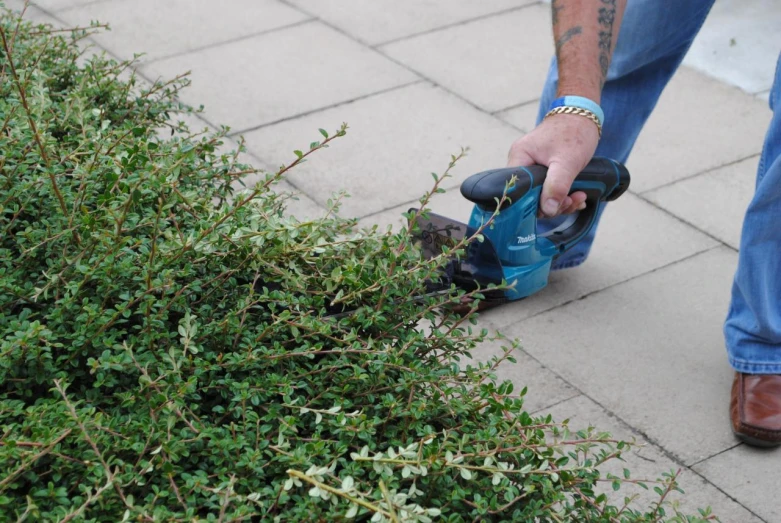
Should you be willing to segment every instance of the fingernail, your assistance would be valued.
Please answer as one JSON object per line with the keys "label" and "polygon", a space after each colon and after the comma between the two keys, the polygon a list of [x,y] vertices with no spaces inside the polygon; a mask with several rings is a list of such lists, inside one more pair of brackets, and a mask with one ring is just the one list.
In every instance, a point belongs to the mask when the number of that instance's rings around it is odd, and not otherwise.
{"label": "fingernail", "polygon": [[578,210],[584,210],[586,207],[587,206],[585,202],[583,202],[578,206]]}
{"label": "fingernail", "polygon": [[543,212],[550,216],[554,215],[559,211],[560,203],[554,199],[549,199],[544,202],[543,207]]}

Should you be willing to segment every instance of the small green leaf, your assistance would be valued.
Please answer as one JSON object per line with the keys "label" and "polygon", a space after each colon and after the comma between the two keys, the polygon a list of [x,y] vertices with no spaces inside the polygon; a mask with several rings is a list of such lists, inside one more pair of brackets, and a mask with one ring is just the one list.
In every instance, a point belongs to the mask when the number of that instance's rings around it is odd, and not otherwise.
{"label": "small green leaf", "polygon": [[344,491],[351,491],[354,486],[354,479],[350,476],[346,476],[342,481],[341,489]]}

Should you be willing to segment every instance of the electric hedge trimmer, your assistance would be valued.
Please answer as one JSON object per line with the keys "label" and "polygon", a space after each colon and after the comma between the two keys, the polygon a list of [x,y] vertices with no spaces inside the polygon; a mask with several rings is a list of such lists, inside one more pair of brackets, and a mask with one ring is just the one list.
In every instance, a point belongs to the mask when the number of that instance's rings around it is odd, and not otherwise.
{"label": "electric hedge trimmer", "polygon": [[[425,257],[429,259],[442,254],[442,247],[456,245],[480,231],[483,237],[482,241],[471,240],[465,248],[465,256],[449,261],[444,267],[439,281],[428,283],[428,291],[437,292],[456,287],[471,292],[479,289],[484,298],[480,303],[480,309],[528,297],[546,287],[552,263],[586,236],[595,224],[597,215],[604,203],[619,198],[627,189],[630,182],[629,171],[620,163],[604,158],[594,158],[576,178],[570,190],[584,192],[587,196],[585,209],[569,216],[558,226],[543,233],[537,233],[537,218],[541,191],[548,169],[542,166],[518,167],[494,169],[474,174],[461,184],[461,194],[475,204],[468,225],[430,212],[417,218],[410,228]],[[501,286],[502,290],[484,290],[491,286]],[[495,213],[500,202],[499,214]]]}

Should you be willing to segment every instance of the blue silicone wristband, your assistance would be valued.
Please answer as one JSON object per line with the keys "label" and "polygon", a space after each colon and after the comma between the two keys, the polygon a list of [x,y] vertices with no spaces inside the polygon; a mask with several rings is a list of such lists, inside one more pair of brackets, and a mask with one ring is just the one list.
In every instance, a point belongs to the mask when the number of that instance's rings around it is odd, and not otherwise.
{"label": "blue silicone wristband", "polygon": [[604,125],[604,113],[601,107],[595,102],[587,98],[578,96],[565,96],[557,98],[553,101],[549,109],[565,106],[570,107],[574,107],[587,110],[593,113],[598,118],[600,125]]}

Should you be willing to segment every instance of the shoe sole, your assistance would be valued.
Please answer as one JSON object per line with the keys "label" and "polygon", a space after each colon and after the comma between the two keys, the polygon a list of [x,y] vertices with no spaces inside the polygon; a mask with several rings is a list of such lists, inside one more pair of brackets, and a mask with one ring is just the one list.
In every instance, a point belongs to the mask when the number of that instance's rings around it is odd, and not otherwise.
{"label": "shoe sole", "polygon": [[763,448],[771,448],[778,447],[781,443],[781,442],[763,440],[737,432],[734,432],[735,436],[743,442],[751,446]]}

